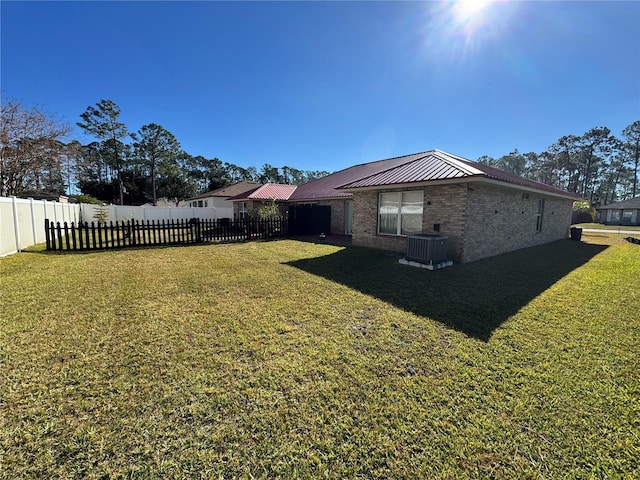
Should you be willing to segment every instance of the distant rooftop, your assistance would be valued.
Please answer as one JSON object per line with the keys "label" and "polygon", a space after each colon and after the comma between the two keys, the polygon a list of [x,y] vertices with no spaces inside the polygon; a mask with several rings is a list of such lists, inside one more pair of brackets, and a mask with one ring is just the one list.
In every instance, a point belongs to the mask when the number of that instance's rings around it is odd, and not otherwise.
{"label": "distant rooftop", "polygon": [[244,193],[244,192],[255,189],[261,185],[260,183],[252,181],[242,181],[237,183],[230,185],[225,186],[218,189],[206,192],[193,197],[191,199],[207,198],[212,197],[222,197],[227,198]]}
{"label": "distant rooftop", "polygon": [[640,196],[618,202],[614,202],[604,206],[598,207],[596,209],[640,209]]}
{"label": "distant rooftop", "polygon": [[267,200],[272,199],[279,200],[289,200],[291,196],[297,187],[295,185],[281,184],[265,184],[252,189],[230,198],[230,200],[239,200],[246,199]]}

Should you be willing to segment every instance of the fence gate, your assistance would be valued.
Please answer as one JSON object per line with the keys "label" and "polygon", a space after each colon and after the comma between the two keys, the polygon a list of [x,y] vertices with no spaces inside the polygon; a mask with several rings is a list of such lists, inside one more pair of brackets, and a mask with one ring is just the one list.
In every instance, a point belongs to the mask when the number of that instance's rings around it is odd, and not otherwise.
{"label": "fence gate", "polygon": [[321,233],[330,233],[331,229],[331,206],[309,205],[291,205],[288,212],[289,226],[289,233],[292,235],[313,235]]}

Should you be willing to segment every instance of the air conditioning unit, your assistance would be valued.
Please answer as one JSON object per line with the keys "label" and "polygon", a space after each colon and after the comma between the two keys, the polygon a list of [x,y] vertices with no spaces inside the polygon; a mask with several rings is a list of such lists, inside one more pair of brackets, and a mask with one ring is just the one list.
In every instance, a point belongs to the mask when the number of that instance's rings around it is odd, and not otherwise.
{"label": "air conditioning unit", "polygon": [[407,237],[407,246],[406,259],[409,260],[427,264],[432,264],[442,262],[447,260],[447,249],[448,237],[431,234],[415,234]]}

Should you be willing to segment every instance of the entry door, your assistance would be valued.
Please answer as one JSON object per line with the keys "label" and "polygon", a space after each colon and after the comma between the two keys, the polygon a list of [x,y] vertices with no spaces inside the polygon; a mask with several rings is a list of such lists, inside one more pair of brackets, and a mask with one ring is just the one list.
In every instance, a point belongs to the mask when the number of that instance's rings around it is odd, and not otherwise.
{"label": "entry door", "polygon": [[346,224],[345,232],[347,235],[351,235],[352,233],[353,209],[353,201],[349,199],[346,203],[346,212],[345,216]]}

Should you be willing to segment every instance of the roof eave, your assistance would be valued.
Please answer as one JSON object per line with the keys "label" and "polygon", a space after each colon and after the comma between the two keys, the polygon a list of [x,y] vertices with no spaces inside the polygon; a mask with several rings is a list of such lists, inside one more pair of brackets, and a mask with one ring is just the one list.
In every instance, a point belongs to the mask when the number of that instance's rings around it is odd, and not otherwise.
{"label": "roof eave", "polygon": [[294,202],[307,202],[314,201],[333,200],[348,199],[352,197],[352,193],[345,191],[340,191],[341,195],[327,196],[312,197],[290,198],[289,201]]}
{"label": "roof eave", "polygon": [[339,190],[350,192],[355,192],[379,190],[385,189],[394,190],[409,188],[416,188],[440,185],[475,183],[480,182],[514,189],[522,191],[540,194],[555,197],[569,199],[575,201],[580,200],[582,197],[571,193],[558,191],[554,192],[543,189],[538,189],[531,186],[527,186],[489,178],[484,175],[475,175],[449,179],[424,181],[418,182],[410,182],[394,184],[362,187],[339,187]]}
{"label": "roof eave", "polygon": [[415,188],[438,185],[457,184],[466,183],[473,179],[473,177],[461,177],[457,178],[414,182],[409,182],[393,184],[361,187],[339,187],[338,189],[342,191],[352,192],[369,191],[373,190],[390,189],[394,190],[406,188]]}
{"label": "roof eave", "polygon": [[526,192],[541,194],[554,197],[568,199],[574,201],[584,200],[584,198],[579,195],[568,192],[564,192],[560,190],[552,191],[537,188],[530,186],[522,185],[518,184],[485,177],[477,177],[469,180],[476,182],[479,182],[502,186]]}

